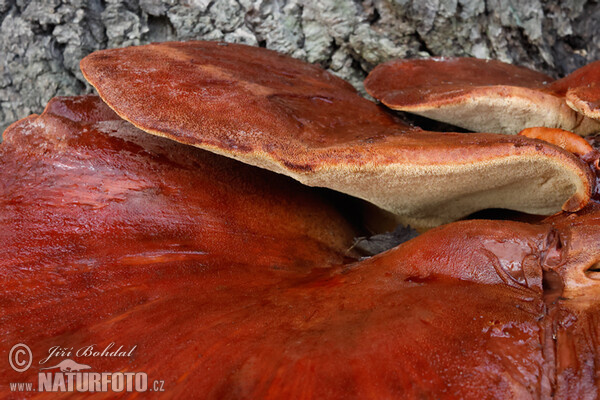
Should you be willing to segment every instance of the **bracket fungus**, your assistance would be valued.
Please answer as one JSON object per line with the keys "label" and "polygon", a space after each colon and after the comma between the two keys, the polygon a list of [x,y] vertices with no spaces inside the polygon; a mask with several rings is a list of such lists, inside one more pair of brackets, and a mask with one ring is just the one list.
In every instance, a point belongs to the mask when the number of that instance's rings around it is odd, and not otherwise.
{"label": "bracket fungus", "polygon": [[396,215],[399,221],[420,229],[425,229],[456,220],[479,210],[490,208],[504,208],[535,214],[549,215],[562,210],[577,211],[589,200],[593,178],[587,166],[572,154],[544,142],[527,138],[484,133],[474,134],[429,132],[405,124],[373,103],[363,98],[347,83],[320,68],[265,49],[239,45],[210,42],[187,42],[183,43],[164,43],[95,52],[82,60],[81,66],[84,76],[97,90],[102,99],[122,117],[144,131],[290,176],[306,185],[330,188],[365,200]]}
{"label": "bracket fungus", "polygon": [[568,131],[556,128],[535,127],[533,128],[527,128],[518,133],[520,135],[535,139],[540,139],[560,147],[582,158],[595,151],[591,144],[582,137]]}
{"label": "bracket fungus", "polygon": [[[350,85],[317,67],[262,49],[222,43],[191,42],[158,44],[97,52],[82,60],[82,71],[102,96],[59,97],[50,101],[43,113],[16,122],[6,130],[0,149],[0,283],[0,353],[6,358],[13,343],[28,343],[38,364],[22,373],[0,362],[0,375],[12,382],[32,382],[61,360],[47,353],[53,348],[109,348],[114,341],[130,350],[131,357],[68,354],[91,371],[145,372],[149,379],[163,379],[165,398],[520,398],[599,398],[600,390],[600,208],[597,184],[600,154],[584,137],[553,127],[519,125],[520,135],[428,132],[406,124],[378,105],[360,97]],[[507,74],[455,75],[470,87],[420,93],[439,99],[465,94],[481,96],[477,108],[498,94],[518,94],[522,105],[535,98],[544,100],[550,114],[560,109],[559,126],[575,121],[581,134],[597,115],[596,67],[592,64],[555,83],[544,83],[538,73],[493,62],[486,63]],[[311,186],[323,186],[367,200],[418,228],[434,228],[418,236],[401,229],[391,235],[403,244],[369,258],[360,258],[355,240],[364,230],[340,208],[340,197],[299,184],[289,177]],[[521,221],[467,220],[434,227],[492,206],[554,216]],[[367,250],[385,249],[386,238],[376,236],[368,240]],[[446,65],[464,64],[480,69],[479,61],[454,60]],[[53,381],[52,389],[67,390],[67,382]]]}
{"label": "bracket fungus", "polygon": [[[94,343],[100,350],[115,341],[129,349],[134,346],[134,358],[78,356],[77,360],[96,371],[145,371],[150,379],[164,379],[164,398],[465,398],[594,398],[598,396],[600,313],[598,273],[593,268],[600,260],[600,209],[593,203],[578,214],[563,213],[536,224],[502,221],[463,221],[436,228],[378,256],[356,262],[344,253],[356,231],[327,200],[287,178],[140,131],[114,114],[95,96],[53,99],[41,116],[32,116],[10,126],[0,147],[0,200],[4,211],[0,215],[1,347],[4,357],[12,343],[29,343],[36,357],[57,344],[77,349]],[[0,375],[14,382],[35,381],[37,367],[21,374],[0,363]]]}
{"label": "bracket fungus", "polygon": [[590,64],[557,81],[542,73],[498,61],[469,58],[430,58],[420,59],[394,60],[377,66],[365,79],[365,87],[368,93],[392,109],[409,112],[474,131],[480,131],[515,134],[525,128],[534,127],[562,128],[585,136],[600,131],[600,61]]}

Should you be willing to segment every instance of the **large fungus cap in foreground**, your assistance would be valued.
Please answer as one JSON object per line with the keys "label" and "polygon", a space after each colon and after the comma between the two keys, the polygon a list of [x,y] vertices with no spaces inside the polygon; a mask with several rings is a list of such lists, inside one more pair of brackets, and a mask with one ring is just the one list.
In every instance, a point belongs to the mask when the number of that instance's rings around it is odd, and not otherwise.
{"label": "large fungus cap in foreground", "polygon": [[395,60],[379,65],[370,73],[365,82],[366,91],[392,109],[410,112],[475,131],[481,131],[514,134],[525,128],[538,126],[563,129],[586,135],[600,131],[600,62],[593,63],[558,81],[542,73],[494,60],[486,60],[471,58],[430,58],[425,59]]}
{"label": "large fungus cap in foreground", "polygon": [[363,98],[346,82],[315,66],[261,48],[213,42],[188,42],[184,43],[165,43],[95,52],[82,60],[81,67],[85,76],[107,103],[122,117],[147,132],[208,150],[290,176],[308,185],[327,187],[361,198],[397,215],[401,222],[420,228],[427,228],[455,220],[484,208],[506,208],[536,214],[551,214],[563,209],[573,211],[582,207],[589,199],[591,178],[587,167],[572,155],[540,141],[500,135],[427,132],[404,124],[373,103]]}
{"label": "large fungus cap in foreground", "polygon": [[[0,265],[14,266],[60,262],[67,268],[87,268],[92,265],[112,262],[138,264],[173,261],[200,262],[218,256],[233,263],[240,259],[259,262],[272,249],[289,254],[280,260],[280,267],[315,258],[321,263],[323,253],[328,262],[341,261],[357,233],[333,206],[306,187],[285,177],[168,140],[146,134],[120,118],[96,96],[53,98],[41,116],[34,115],[12,124],[4,134],[4,141],[0,146],[0,166],[2,211],[0,220],[5,228],[22,218],[17,229],[0,229],[3,256]],[[273,244],[268,248],[250,246],[253,237]],[[236,249],[246,243],[244,253]]]}
{"label": "large fungus cap in foreground", "polygon": [[[56,365],[66,357],[54,357],[40,366],[52,346],[106,348],[112,342],[134,352],[130,357],[71,356],[76,362],[90,366],[89,372],[147,372],[149,381],[164,380],[164,392],[151,394],[168,398],[442,398],[581,398],[597,396],[599,313],[595,265],[600,259],[600,210],[591,206],[580,216],[559,216],[541,225],[492,221],[465,221],[434,229],[388,252],[360,262],[349,263],[343,252],[354,232],[338,213],[307,189],[284,178],[141,132],[113,115],[95,97],[53,100],[43,115],[28,118],[10,126],[0,147],[0,170],[2,174],[0,228],[0,279],[4,288],[0,296],[0,355],[6,360],[12,344],[25,343],[31,347],[34,365],[25,373],[16,373],[7,362],[0,363],[2,391],[8,382],[36,382],[38,372],[58,374]],[[46,392],[34,392],[32,397],[45,398]]]}

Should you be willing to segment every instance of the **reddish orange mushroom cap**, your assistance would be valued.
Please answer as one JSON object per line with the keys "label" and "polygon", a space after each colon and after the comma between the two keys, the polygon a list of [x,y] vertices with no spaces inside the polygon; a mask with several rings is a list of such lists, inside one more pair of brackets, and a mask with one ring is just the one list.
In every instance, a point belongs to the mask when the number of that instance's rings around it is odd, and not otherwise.
{"label": "reddish orange mushroom cap", "polygon": [[[560,80],[556,81],[542,73],[494,60],[486,60],[471,58],[431,58],[423,59],[394,60],[377,66],[365,80],[365,89],[373,96],[392,109],[412,112],[471,130],[515,134],[525,128],[536,126],[569,130],[582,135],[588,135],[600,131],[600,123],[592,110],[599,97],[595,93],[600,64],[593,63]],[[581,93],[580,99],[575,93]]]}
{"label": "reddish orange mushroom cap", "polygon": [[595,149],[583,138],[571,132],[565,130],[554,128],[535,127],[525,129],[518,134],[520,135],[535,139],[540,139],[558,146],[570,152],[579,156],[584,156]]}
{"label": "reddish orange mushroom cap", "polygon": [[600,61],[596,61],[577,70],[563,78],[552,83],[551,88],[554,92],[559,93],[566,96],[566,100],[570,107],[588,117],[596,119],[600,119]]}
{"label": "reddish orange mushroom cap", "polygon": [[365,86],[370,94],[381,100],[385,104],[401,107],[427,102],[435,102],[441,104],[445,102],[456,102],[458,97],[468,95],[482,87],[505,86],[514,86],[535,89],[541,89],[554,80],[550,76],[526,68],[504,63],[496,60],[486,60],[471,58],[438,58],[434,57],[425,59],[392,60],[376,67],[365,81]]}
{"label": "reddish orange mushroom cap", "polygon": [[[363,98],[344,81],[317,67],[265,49],[240,45],[209,42],[174,42],[96,52],[83,59],[81,65],[84,75],[107,103],[122,117],[147,132],[201,148],[290,176],[310,186],[327,187],[368,201],[396,215],[401,222],[425,229],[455,220],[485,208],[507,208],[537,214],[552,214],[562,209],[574,211],[585,205],[591,192],[590,174],[585,165],[570,154],[537,141],[500,135],[427,132],[406,125],[373,103]],[[529,81],[530,71],[523,69],[522,80]]]}

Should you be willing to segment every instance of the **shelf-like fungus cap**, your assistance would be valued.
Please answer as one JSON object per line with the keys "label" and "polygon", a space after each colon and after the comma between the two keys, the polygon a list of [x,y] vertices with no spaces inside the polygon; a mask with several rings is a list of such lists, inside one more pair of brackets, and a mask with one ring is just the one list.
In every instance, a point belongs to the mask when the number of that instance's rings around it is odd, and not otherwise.
{"label": "shelf-like fungus cap", "polygon": [[583,157],[594,150],[590,143],[580,136],[568,131],[557,128],[536,127],[532,128],[527,128],[518,133],[519,135],[535,139],[540,139],[553,144],[581,157]]}
{"label": "shelf-like fungus cap", "polygon": [[590,196],[592,178],[587,166],[571,154],[546,143],[526,138],[500,135],[427,132],[404,124],[375,104],[361,97],[349,84],[316,66],[261,48],[213,42],[188,42],[184,43],[164,43],[95,52],[82,60],[81,67],[85,77],[96,89],[105,102],[122,117],[147,132],[201,148],[290,176],[308,185],[327,187],[361,198],[397,215],[401,222],[420,228],[427,228],[452,221],[484,208],[506,208],[536,214],[552,214],[563,209],[573,211],[583,206]]}
{"label": "shelf-like fungus cap", "polygon": [[26,343],[31,348],[33,367],[18,373],[6,362],[0,363],[0,375],[9,382],[37,382],[41,367],[61,389],[59,362],[68,357],[48,357],[52,346],[117,351],[121,345],[126,355],[102,357],[82,353],[74,359],[94,373],[147,373],[148,381],[163,380],[163,397],[240,398],[489,398],[582,398],[597,390],[599,319],[596,273],[590,271],[600,258],[600,226],[593,207],[586,209],[583,217],[562,215],[537,225],[505,221],[464,221],[437,228],[381,255],[357,262],[345,258],[345,249],[354,230],[330,204],[311,190],[282,177],[158,137],[145,134],[115,116],[94,96],[53,100],[42,116],[32,116],[9,127],[0,149],[0,171],[4,178],[0,187],[0,283],[1,348],[6,352],[16,343]]}
{"label": "shelf-like fungus cap", "polygon": [[551,90],[556,93],[565,96],[567,104],[573,109],[586,116],[600,121],[600,61],[596,61],[577,70],[563,78],[552,83]]}
{"label": "shelf-like fungus cap", "polygon": [[394,60],[377,66],[364,81],[367,92],[387,106],[395,110],[406,111],[475,131],[515,134],[525,128],[538,126],[563,129],[586,135],[600,131],[600,121],[593,118],[598,118],[598,91],[600,63],[593,63],[558,81],[542,73],[498,61],[469,58],[431,58],[421,59]]}

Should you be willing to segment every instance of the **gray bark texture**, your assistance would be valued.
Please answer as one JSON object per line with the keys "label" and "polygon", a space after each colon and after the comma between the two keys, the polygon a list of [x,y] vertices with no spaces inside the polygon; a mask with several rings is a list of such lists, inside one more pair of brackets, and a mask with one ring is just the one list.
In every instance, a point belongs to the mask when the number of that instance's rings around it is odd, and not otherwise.
{"label": "gray bark texture", "polygon": [[394,58],[430,56],[469,56],[498,59],[544,71],[555,77],[560,77],[589,62],[600,59],[600,0],[329,0],[184,0],[180,2],[167,0],[0,0],[0,132],[11,122],[42,110],[49,99],[57,95],[73,95],[92,91],[79,71],[79,59],[96,50],[170,40],[221,40],[262,46],[321,65],[349,81],[361,91],[364,76],[378,64]]}

